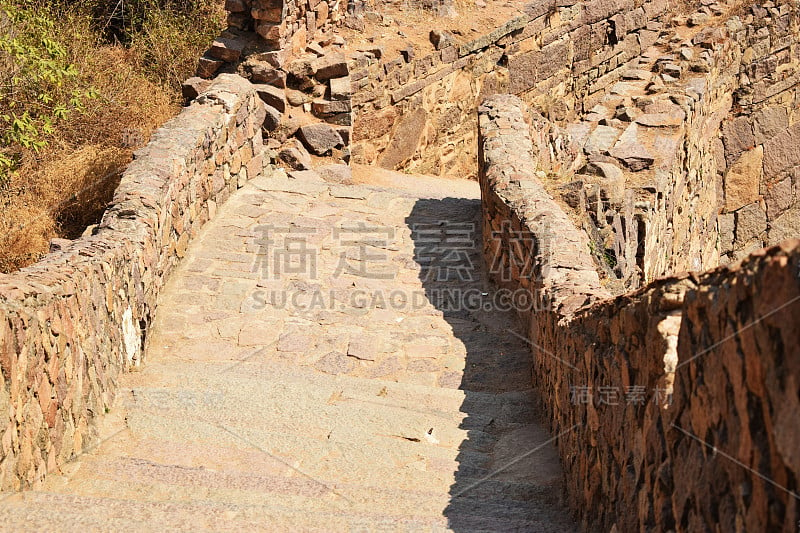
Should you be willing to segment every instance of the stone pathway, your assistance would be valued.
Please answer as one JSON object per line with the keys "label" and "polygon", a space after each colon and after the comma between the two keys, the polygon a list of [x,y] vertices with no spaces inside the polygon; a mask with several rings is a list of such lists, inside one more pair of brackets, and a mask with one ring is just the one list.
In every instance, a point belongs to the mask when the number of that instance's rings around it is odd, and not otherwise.
{"label": "stone pathway", "polygon": [[514,316],[487,308],[494,295],[480,274],[477,183],[405,176],[396,182],[413,184],[413,189],[373,185],[344,185],[325,182],[313,171],[254,180],[231,198],[197,238],[163,294],[142,371],[122,376],[116,403],[104,420],[101,445],[67,465],[62,475],[51,475],[43,489],[7,497],[0,507],[0,527],[5,530],[83,531],[87,530],[452,531],[577,531],[559,502],[561,475],[557,455],[548,435],[536,421],[530,384],[529,350],[513,329]]}

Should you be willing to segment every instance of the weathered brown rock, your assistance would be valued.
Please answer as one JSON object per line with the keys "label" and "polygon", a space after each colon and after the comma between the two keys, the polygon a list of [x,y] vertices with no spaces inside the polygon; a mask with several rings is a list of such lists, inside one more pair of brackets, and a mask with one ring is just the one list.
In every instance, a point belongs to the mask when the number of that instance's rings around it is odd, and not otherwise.
{"label": "weathered brown rock", "polygon": [[725,177],[724,187],[725,193],[725,209],[730,212],[734,211],[748,204],[755,202],[759,197],[759,188],[762,176],[763,148],[759,146],[753,149],[743,152],[738,159],[729,167]]}
{"label": "weathered brown rock", "polygon": [[752,149],[755,145],[755,138],[753,134],[751,123],[749,117],[737,117],[736,119],[723,123],[723,141],[725,146],[726,160],[730,166],[739,156],[742,152]]}
{"label": "weathered brown rock", "polygon": [[211,82],[199,77],[192,77],[183,82],[182,87],[182,95],[185,100],[189,101],[194,99],[207,89]]}
{"label": "weathered brown rock", "polygon": [[198,61],[198,65],[196,73],[199,78],[210,78],[223,66],[225,62],[218,59],[206,57],[201,57]]}
{"label": "weathered brown rock", "polygon": [[438,50],[453,46],[457,46],[458,42],[450,32],[436,29],[430,30],[429,38],[435,49]]}
{"label": "weathered brown rock", "polygon": [[295,139],[291,139],[287,145],[281,148],[278,154],[279,158],[292,168],[296,170],[306,170],[311,168],[312,164],[311,157],[301,143]]}
{"label": "weathered brown rock", "polygon": [[270,132],[276,130],[280,126],[283,116],[281,112],[270,105],[264,104],[265,114],[263,122],[263,126],[266,130]]}
{"label": "weathered brown rock", "polygon": [[417,108],[402,118],[394,132],[390,144],[384,152],[379,162],[380,166],[384,168],[393,169],[411,157],[415,152],[423,131],[427,115],[426,111],[421,108]]}
{"label": "weathered brown rock", "polygon": [[798,122],[781,133],[770,139],[764,145],[764,179],[768,181],[772,181],[782,176],[791,169],[800,165],[800,122]]}
{"label": "weathered brown rock", "polygon": [[349,72],[347,62],[343,54],[339,52],[331,52],[311,62],[311,70],[314,76],[317,80],[324,81],[333,78],[339,78],[347,76]]}
{"label": "weathered brown rock", "polygon": [[286,95],[284,90],[267,84],[261,84],[259,85],[254,85],[257,93],[264,103],[276,109],[282,113],[286,111],[287,102]]}
{"label": "weathered brown rock", "polygon": [[262,83],[285,89],[286,87],[286,74],[284,71],[277,69],[265,61],[252,61],[247,67],[251,75],[251,80],[255,83]]}
{"label": "weathered brown rock", "polygon": [[354,126],[353,137],[354,141],[370,139],[376,139],[390,132],[398,116],[397,110],[393,107],[388,107],[384,109],[370,113],[364,113],[359,115]]}
{"label": "weathered brown rock", "polygon": [[342,78],[332,78],[329,80],[330,92],[330,99],[340,101],[350,100],[351,96],[351,82],[350,77],[344,77]]}
{"label": "weathered brown rock", "polygon": [[321,124],[313,124],[300,127],[298,135],[308,149],[317,155],[323,155],[335,148],[343,145],[343,142],[338,132],[331,125],[319,123]]}
{"label": "weathered brown rock", "polygon": [[315,116],[322,117],[343,113],[349,113],[351,109],[350,101],[322,100],[315,100],[312,104],[312,112]]}
{"label": "weathered brown rock", "polygon": [[758,238],[767,230],[767,218],[765,212],[757,202],[743,207],[735,212],[735,220],[736,224],[735,239],[737,243],[745,243],[753,239]]}
{"label": "weathered brown rock", "polygon": [[230,62],[238,61],[245,46],[245,42],[243,40],[225,37],[219,37],[213,42],[211,47],[208,51],[208,55],[212,57],[223,61]]}

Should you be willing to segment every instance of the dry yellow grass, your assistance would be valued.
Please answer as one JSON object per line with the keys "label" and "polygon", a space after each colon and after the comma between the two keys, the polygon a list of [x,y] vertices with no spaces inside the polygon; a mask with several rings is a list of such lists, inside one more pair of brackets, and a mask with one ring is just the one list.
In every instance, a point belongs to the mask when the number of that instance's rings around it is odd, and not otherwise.
{"label": "dry yellow grass", "polygon": [[[19,170],[0,193],[0,272],[10,272],[36,261],[48,252],[50,240],[55,237],[78,238],[87,226],[97,222],[112,196],[120,175],[131,159],[132,151],[147,142],[152,132],[180,110],[179,81],[189,76],[204,46],[184,40],[175,32],[168,36],[166,25],[161,25],[159,32],[142,37],[129,47],[100,43],[96,33],[91,33],[89,20],[76,15],[70,24],[68,53],[85,86],[98,89],[98,98],[86,101],[84,113],[73,112],[50,139],[47,148],[39,152],[24,149]],[[221,7],[217,1],[209,15],[221,20]]]}

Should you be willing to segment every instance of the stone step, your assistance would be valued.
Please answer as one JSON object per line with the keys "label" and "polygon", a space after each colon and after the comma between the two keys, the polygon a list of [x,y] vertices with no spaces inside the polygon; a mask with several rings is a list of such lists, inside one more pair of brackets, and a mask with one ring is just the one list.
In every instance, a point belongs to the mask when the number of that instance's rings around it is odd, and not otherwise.
{"label": "stone step", "polygon": [[[171,388],[202,391],[210,401],[240,396],[237,391],[245,391],[249,394],[268,395],[265,400],[274,400],[276,395],[298,394],[301,389],[305,397],[318,402],[337,404],[355,401],[424,413],[462,418],[462,414],[492,413],[495,423],[517,421],[527,411],[531,411],[534,399],[533,390],[523,390],[497,393],[428,386],[383,379],[368,379],[339,374],[332,376],[287,361],[245,362],[239,364],[227,362],[194,362],[190,365],[175,360],[150,362],[144,371],[132,376],[129,382],[143,391],[150,389],[152,393],[141,400],[156,403],[155,390]],[[189,395],[185,400],[165,394],[163,402],[188,409],[193,399]],[[131,406],[126,399],[126,408]]]}
{"label": "stone step", "polygon": [[299,510],[284,507],[273,501],[263,501],[258,504],[222,503],[205,500],[182,502],[137,501],[115,498],[33,492],[9,498],[0,509],[0,527],[9,530],[53,530],[66,532],[91,530],[174,531],[234,531],[253,530],[286,531],[443,531],[451,528],[457,531],[544,531],[556,533],[574,531],[565,518],[547,510],[523,509],[512,504],[493,504],[472,500],[456,500],[437,516],[411,515],[376,508],[372,512]]}
{"label": "stone step", "polygon": [[148,460],[134,459],[120,459],[93,466],[91,477],[79,477],[70,486],[70,494],[101,498],[110,494],[116,499],[161,502],[188,502],[199,501],[257,506],[267,502],[280,502],[281,507],[289,509],[306,509],[315,511],[371,513],[376,509],[390,509],[399,515],[437,516],[449,505],[461,504],[463,500],[472,505],[482,502],[503,502],[494,508],[498,517],[520,517],[528,513],[531,508],[549,502],[552,495],[552,486],[482,478],[460,477],[445,489],[427,485],[422,478],[418,484],[405,489],[359,483],[347,484],[338,481],[318,480],[291,472],[293,476],[271,475],[254,472],[192,468],[158,464]]}
{"label": "stone step", "polygon": [[[227,425],[200,419],[181,417],[165,417],[147,413],[129,414],[128,424],[135,439],[162,440],[162,447],[182,446],[184,442],[201,443],[213,451],[213,446],[223,446],[230,454],[226,459],[231,462],[240,450],[251,448],[258,450],[317,479],[338,479],[345,483],[365,483],[402,488],[410,488],[423,483],[445,489],[451,484],[453,472],[460,466],[479,476],[489,474],[489,456],[481,451],[450,449],[433,445],[420,438],[420,443],[389,436],[374,436],[368,439],[350,439],[346,431],[327,439],[310,437],[303,432],[276,432],[268,426],[264,429],[243,425]],[[87,466],[87,472],[97,466]],[[128,456],[136,456],[134,451]]]}

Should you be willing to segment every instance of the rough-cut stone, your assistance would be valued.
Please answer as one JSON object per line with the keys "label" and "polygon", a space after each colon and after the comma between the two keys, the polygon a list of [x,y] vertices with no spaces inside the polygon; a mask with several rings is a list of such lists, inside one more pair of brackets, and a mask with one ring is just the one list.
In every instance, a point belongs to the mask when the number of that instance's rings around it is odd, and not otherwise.
{"label": "rough-cut stone", "polygon": [[390,132],[398,117],[398,113],[396,107],[388,107],[382,110],[358,115],[354,126],[353,139],[355,141],[380,138]]}
{"label": "rough-cut stone", "polygon": [[223,37],[219,37],[213,42],[211,47],[208,51],[208,56],[228,62],[233,62],[238,61],[246,43],[242,40]]}
{"label": "rough-cut stone", "polygon": [[775,137],[787,129],[789,125],[787,109],[784,107],[769,107],[756,112],[753,116],[753,120],[754,140],[756,144],[762,144]]}
{"label": "rough-cut stone", "polygon": [[327,124],[320,124],[303,125],[299,129],[299,136],[307,148],[317,155],[323,155],[335,148],[344,145],[341,137],[335,128]]}
{"label": "rough-cut stone", "polygon": [[800,166],[800,120],[792,126],[781,133],[765,142],[764,147],[764,178],[768,181],[772,181],[781,177],[787,173],[790,169]]}
{"label": "rough-cut stone", "polygon": [[759,238],[767,229],[767,217],[765,212],[758,203],[753,203],[742,208],[735,212],[735,219],[736,223],[735,238],[736,242],[742,244],[746,243],[752,239]]}
{"label": "rough-cut stone", "polygon": [[349,72],[347,62],[343,54],[339,52],[332,52],[318,58],[311,62],[311,70],[314,76],[317,80],[324,81],[333,78],[337,78],[346,77]]}
{"label": "rough-cut stone", "polygon": [[266,84],[255,85],[257,93],[264,103],[276,109],[282,113],[286,111],[287,103],[285,90]]}
{"label": "rough-cut stone", "polygon": [[800,205],[796,204],[775,219],[771,221],[770,226],[769,235],[771,242],[781,242],[788,239],[796,239],[800,238]]}
{"label": "rough-cut stone", "polygon": [[322,100],[315,100],[312,104],[312,112],[315,116],[322,117],[343,113],[349,113],[351,110],[351,106],[350,101]]}
{"label": "rough-cut stone", "polygon": [[749,117],[737,117],[736,119],[723,123],[723,141],[725,146],[726,160],[729,165],[738,159],[739,155],[746,150],[749,150],[755,146],[755,139]]}
{"label": "rough-cut stone", "polygon": [[627,168],[634,172],[637,172],[651,167],[655,159],[654,155],[641,142],[628,142],[620,144],[618,143],[608,154],[624,163]]}
{"label": "rough-cut stone", "polygon": [[182,87],[182,95],[185,100],[189,101],[194,99],[207,89],[211,82],[212,81],[197,77],[192,77],[183,82]]}
{"label": "rough-cut stone", "polygon": [[300,123],[297,119],[286,114],[284,114],[280,123],[275,130],[270,133],[270,137],[278,140],[282,143],[294,135],[300,127]]}
{"label": "rough-cut stone", "polygon": [[207,57],[201,57],[198,61],[198,65],[196,73],[199,78],[210,78],[223,66],[225,62],[218,59]]}
{"label": "rough-cut stone", "polygon": [[295,139],[291,139],[287,145],[281,148],[277,156],[284,162],[292,168],[296,170],[306,170],[312,168],[312,163],[311,156],[302,144]]}
{"label": "rough-cut stone", "polygon": [[330,99],[338,101],[349,101],[351,97],[351,82],[350,77],[345,77],[341,78],[333,78],[329,80],[330,92]]}
{"label": "rough-cut stone", "polygon": [[324,165],[316,168],[316,170],[325,181],[342,184],[348,184],[352,182],[352,171],[349,165],[341,164],[331,164],[329,165]]}
{"label": "rough-cut stone", "polygon": [[[796,204],[797,200],[794,192],[791,178],[789,177],[772,184],[768,184],[764,195],[768,216],[770,221],[775,219],[792,206]],[[800,233],[800,225],[795,228]]]}
{"label": "rough-cut stone", "polygon": [[725,176],[724,186],[725,196],[725,209],[730,212],[734,211],[748,204],[755,202],[759,197],[759,186],[761,182],[763,157],[763,148],[759,146],[753,149],[743,152],[738,159],[729,168]]}
{"label": "rough-cut stone", "polygon": [[451,33],[447,31],[436,29],[430,30],[429,37],[430,41],[436,50],[441,50],[448,47],[457,46],[457,41]]}
{"label": "rough-cut stone", "polygon": [[427,116],[426,110],[418,108],[413,111],[402,118],[393,134],[392,140],[380,159],[379,164],[382,168],[393,169],[409,158],[415,153],[422,134]]}
{"label": "rough-cut stone", "polygon": [[314,69],[312,66],[313,60],[314,62],[313,56],[306,56],[292,60],[289,62],[286,68],[287,73],[295,79],[301,81],[307,80],[311,76],[313,75]]}
{"label": "rough-cut stone", "polygon": [[635,120],[640,125],[651,127],[675,127],[680,126],[684,123],[685,114],[680,114],[676,113],[672,114],[668,113],[647,113],[637,117]]}
{"label": "rough-cut stone", "polygon": [[269,105],[264,104],[265,114],[263,122],[263,126],[266,130],[270,132],[276,130],[280,126],[283,115],[280,111]]}
{"label": "rough-cut stone", "polygon": [[598,125],[595,129],[589,136],[584,146],[584,150],[586,153],[605,152],[611,148],[617,140],[620,134],[620,130],[610,126]]}
{"label": "rough-cut stone", "polygon": [[251,80],[255,83],[262,83],[274,86],[282,89],[286,89],[286,73],[283,71],[275,68],[266,62],[254,62],[247,67],[251,74]]}

